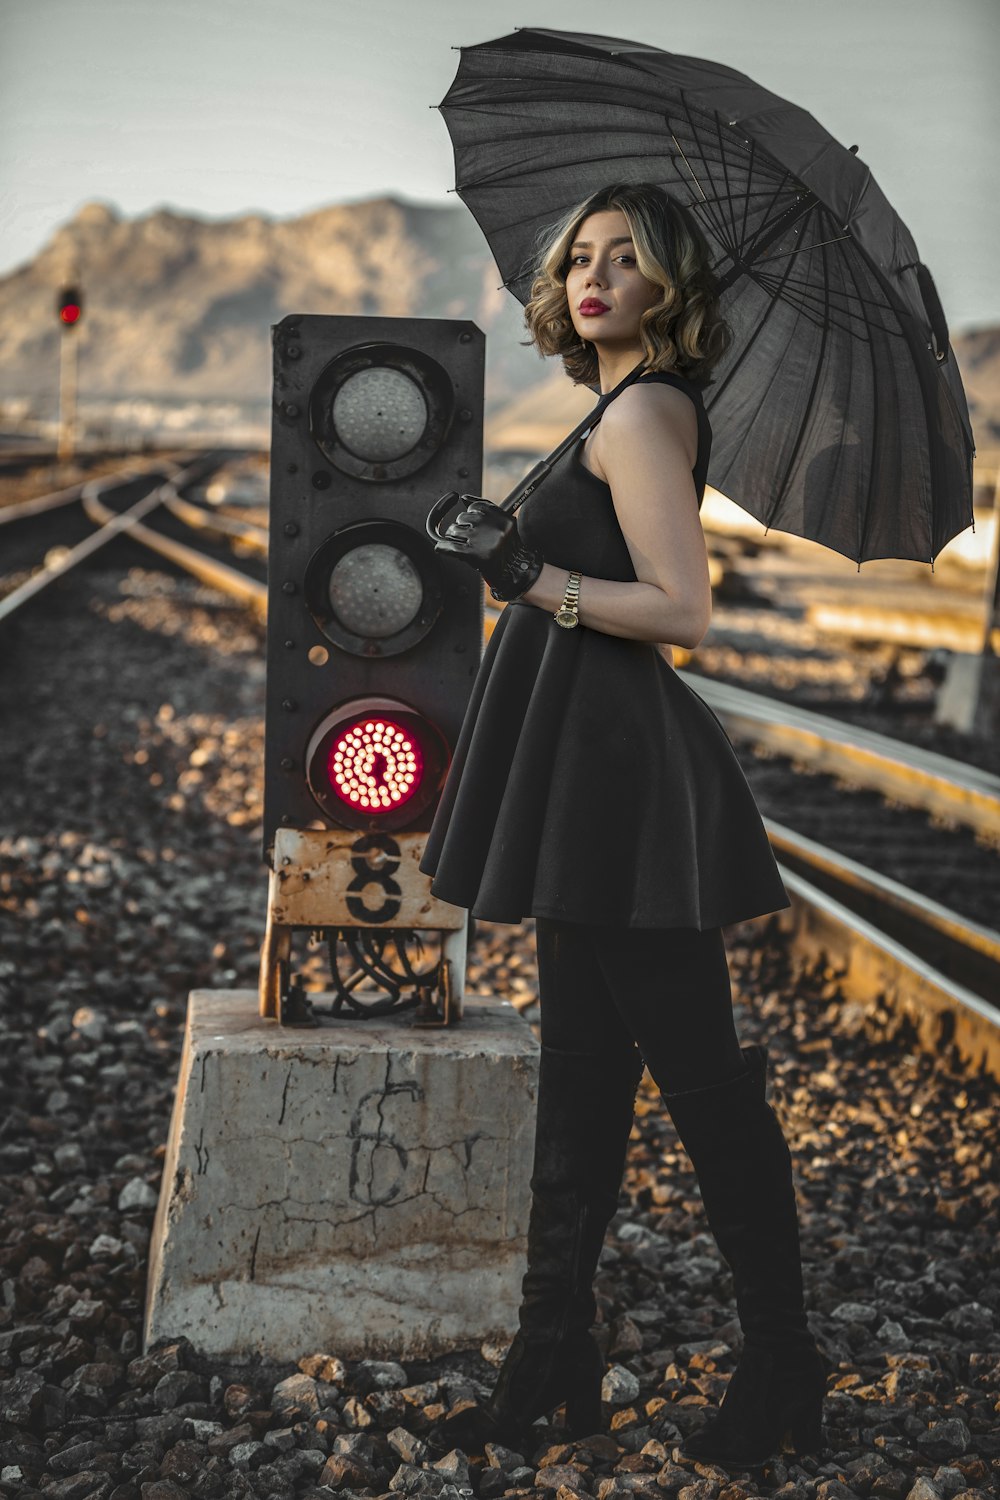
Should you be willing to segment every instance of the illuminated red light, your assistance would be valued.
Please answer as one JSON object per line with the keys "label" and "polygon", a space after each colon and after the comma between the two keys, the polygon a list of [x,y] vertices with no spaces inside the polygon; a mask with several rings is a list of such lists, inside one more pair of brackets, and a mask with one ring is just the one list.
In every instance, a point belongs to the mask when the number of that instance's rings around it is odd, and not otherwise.
{"label": "illuminated red light", "polygon": [[449,762],[448,743],[439,728],[424,715],[398,699],[372,697],[338,705],[315,726],[305,751],[305,768],[309,791],[324,815],[335,825],[384,831],[406,828],[425,815],[443,783]]}
{"label": "illuminated red light", "polygon": [[60,309],[60,317],[63,323],[71,325],[76,323],[79,319],[81,314],[81,309],[79,305],[73,303],[69,303]]}
{"label": "illuminated red light", "polygon": [[399,723],[387,716],[373,715],[358,719],[344,726],[330,747],[327,758],[327,773],[331,788],[340,799],[351,807],[376,815],[404,805],[419,790],[424,768],[420,742]]}

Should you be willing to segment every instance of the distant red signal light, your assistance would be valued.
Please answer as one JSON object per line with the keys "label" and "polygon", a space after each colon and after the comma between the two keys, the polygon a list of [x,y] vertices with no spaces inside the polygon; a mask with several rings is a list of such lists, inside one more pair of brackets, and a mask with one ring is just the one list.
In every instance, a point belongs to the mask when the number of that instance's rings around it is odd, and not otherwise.
{"label": "distant red signal light", "polygon": [[384,699],[346,705],[327,716],[317,729],[307,751],[307,780],[315,800],[334,820],[349,827],[406,826],[436,796],[447,767],[448,749],[442,735],[426,718],[400,704]]}
{"label": "distant red signal light", "polygon": [[78,287],[64,287],[59,292],[56,303],[57,313],[61,323],[65,326],[72,326],[79,322],[82,317],[83,307],[83,299]]}

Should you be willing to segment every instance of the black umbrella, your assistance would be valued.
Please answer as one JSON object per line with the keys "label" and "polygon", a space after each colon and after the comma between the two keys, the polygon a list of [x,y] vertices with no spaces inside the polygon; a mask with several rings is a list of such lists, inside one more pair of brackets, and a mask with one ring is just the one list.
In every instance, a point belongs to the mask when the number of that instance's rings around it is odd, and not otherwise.
{"label": "black umbrella", "polygon": [[725,66],[603,36],[524,28],[504,38],[461,49],[461,65],[440,108],[454,144],[457,190],[487,237],[505,284],[522,303],[527,300],[537,254],[550,229],[572,206],[612,181],[654,181],[690,207],[712,247],[722,309],[735,337],[704,396],[715,432],[709,481],[769,527],[808,537],[859,561],[887,556],[932,561],[945,543],[972,522],[972,435],[964,392],[933,283],[909,233],[858,156],[835,141],[811,115]]}

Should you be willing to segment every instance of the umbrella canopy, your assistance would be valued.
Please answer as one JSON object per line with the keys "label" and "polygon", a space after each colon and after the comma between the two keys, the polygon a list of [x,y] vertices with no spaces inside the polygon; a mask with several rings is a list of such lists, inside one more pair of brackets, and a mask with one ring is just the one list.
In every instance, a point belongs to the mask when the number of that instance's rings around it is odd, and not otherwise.
{"label": "umbrella canopy", "polygon": [[811,115],[726,66],[619,39],[525,27],[503,38],[462,49],[457,75],[440,107],[454,145],[457,192],[481,225],[508,290],[526,303],[540,248],[552,228],[573,206],[610,182],[656,182],[690,209],[707,237],[733,343],[704,394],[715,432],[709,481],[769,527],[808,537],[857,560],[888,557],[928,560],[972,521],[972,436],[965,396],[930,273],[920,262],[914,241],[857,155],[840,145]]}

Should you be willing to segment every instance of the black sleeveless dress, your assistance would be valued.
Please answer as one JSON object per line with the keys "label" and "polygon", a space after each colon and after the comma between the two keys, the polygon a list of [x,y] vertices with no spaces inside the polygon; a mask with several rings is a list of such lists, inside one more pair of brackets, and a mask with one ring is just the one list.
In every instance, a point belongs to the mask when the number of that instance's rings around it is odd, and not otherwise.
{"label": "black sleeveless dress", "polygon": [[[712,710],[670,667],[654,643],[619,637],[580,624],[569,630],[557,624],[550,611],[516,599],[502,611],[487,644],[419,868],[432,878],[431,893],[491,922],[518,923],[527,915],[636,928],[714,927],[790,906],[757,806],[724,728]],[[608,485],[583,464],[581,438],[518,510],[518,531],[553,566],[579,571],[585,577],[637,581]],[[642,377],[674,384],[691,397],[698,415],[698,452],[693,474],[701,506],[711,442],[711,427],[698,388],[679,376],[655,371]]]}

